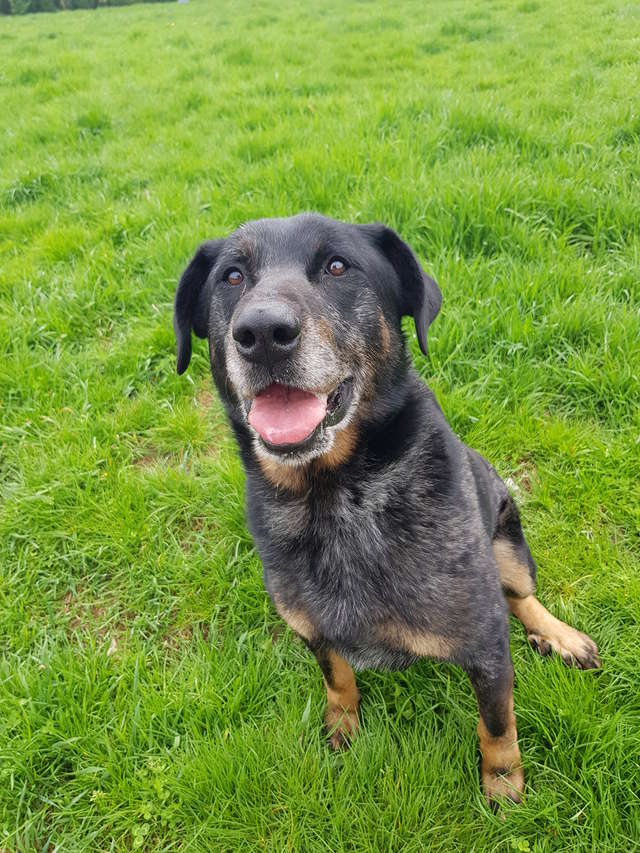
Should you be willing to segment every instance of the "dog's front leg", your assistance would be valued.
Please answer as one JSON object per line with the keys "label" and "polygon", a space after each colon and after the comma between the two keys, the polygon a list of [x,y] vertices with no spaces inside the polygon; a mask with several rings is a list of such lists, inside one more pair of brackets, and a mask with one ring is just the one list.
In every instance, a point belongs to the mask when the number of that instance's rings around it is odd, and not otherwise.
{"label": "dog's front leg", "polygon": [[314,654],[322,671],[327,697],[325,720],[331,747],[336,751],[348,745],[358,729],[359,693],[356,684],[354,672],[347,662],[324,641],[317,639],[317,634],[311,622],[303,612],[285,606],[279,596],[272,595],[272,599],[279,613],[285,621],[304,641]]}
{"label": "dog's front leg", "polygon": [[358,691],[353,670],[343,658],[323,642],[306,642],[315,655],[323,674],[327,697],[325,720],[331,746],[335,751],[349,745],[358,728],[359,691]]}
{"label": "dog's front leg", "polygon": [[476,694],[480,715],[478,730],[482,760],[482,781],[486,799],[492,806],[498,798],[507,798],[520,803],[525,784],[517,738],[516,722],[513,707],[513,667],[507,645],[499,657],[483,661],[467,669],[471,681]]}

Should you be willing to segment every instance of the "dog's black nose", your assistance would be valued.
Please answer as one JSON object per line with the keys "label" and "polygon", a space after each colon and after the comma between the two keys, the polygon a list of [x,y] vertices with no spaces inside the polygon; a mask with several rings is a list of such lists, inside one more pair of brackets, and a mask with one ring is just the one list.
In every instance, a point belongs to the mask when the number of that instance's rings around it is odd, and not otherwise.
{"label": "dog's black nose", "polygon": [[273,364],[291,355],[297,347],[300,339],[300,321],[292,309],[284,302],[264,302],[247,305],[234,322],[232,332],[238,352],[249,361],[264,364]]}

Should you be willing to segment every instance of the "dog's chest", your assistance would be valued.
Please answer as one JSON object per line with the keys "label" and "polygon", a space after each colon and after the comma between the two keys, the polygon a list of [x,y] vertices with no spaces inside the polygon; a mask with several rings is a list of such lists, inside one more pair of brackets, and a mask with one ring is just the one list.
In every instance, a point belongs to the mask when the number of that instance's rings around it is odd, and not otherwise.
{"label": "dog's chest", "polygon": [[414,594],[417,586],[415,542],[420,540],[416,530],[416,519],[409,509],[412,503],[408,485],[377,483],[373,486],[357,485],[293,499],[250,504],[251,528],[263,563],[266,586],[273,598],[285,602],[291,610],[303,611],[322,628],[323,633],[348,642],[364,636],[372,625],[381,624]]}
{"label": "dog's chest", "polygon": [[353,563],[365,560],[370,564],[376,562],[386,550],[389,542],[388,517],[390,495],[383,485],[376,490],[356,487],[337,489],[328,494],[309,496],[266,507],[269,516],[268,535],[273,545],[305,555],[315,573],[320,577],[327,571],[348,570]]}

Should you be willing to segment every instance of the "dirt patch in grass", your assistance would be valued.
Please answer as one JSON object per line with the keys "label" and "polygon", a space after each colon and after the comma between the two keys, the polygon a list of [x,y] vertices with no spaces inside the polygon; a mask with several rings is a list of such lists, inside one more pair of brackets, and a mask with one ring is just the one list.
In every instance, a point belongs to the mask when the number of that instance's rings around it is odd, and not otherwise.
{"label": "dirt patch in grass", "polygon": [[118,611],[113,604],[84,600],[82,587],[77,587],[75,593],[71,589],[66,593],[60,603],[60,610],[69,637],[78,634],[93,637],[98,645],[108,644],[107,655],[112,656],[122,647],[136,616],[132,611]]}
{"label": "dirt patch in grass", "polygon": [[162,455],[155,451],[154,451],[143,454],[143,456],[133,460],[133,466],[137,468],[147,469],[151,469],[156,467],[163,462],[168,462],[170,456]]}
{"label": "dirt patch in grass", "polygon": [[170,627],[166,632],[162,640],[162,644],[167,650],[175,651],[186,646],[191,645],[195,637],[201,638],[205,643],[209,642],[211,630],[209,622],[202,620],[198,620],[193,623]]}
{"label": "dirt patch in grass", "polygon": [[195,401],[198,407],[208,411],[216,399],[215,395],[209,388],[205,387],[198,391],[195,397]]}
{"label": "dirt patch in grass", "polygon": [[538,480],[537,470],[533,462],[527,458],[518,459],[518,466],[513,476],[523,491],[529,494],[531,494]]}

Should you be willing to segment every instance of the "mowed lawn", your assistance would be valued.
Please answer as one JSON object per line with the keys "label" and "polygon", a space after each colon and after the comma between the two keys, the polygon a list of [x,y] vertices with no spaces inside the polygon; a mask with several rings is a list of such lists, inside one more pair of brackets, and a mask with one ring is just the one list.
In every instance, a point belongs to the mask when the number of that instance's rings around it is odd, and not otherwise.
{"label": "mowed lawn", "polygon": [[[268,2],[192,0],[188,5],[168,4],[0,19],[0,496],[0,850],[7,851],[524,851],[630,851],[640,849],[640,192],[640,11],[628,0],[568,2]],[[385,221],[409,241],[443,288],[443,308],[430,333],[430,358],[423,358],[408,324],[413,357],[459,435],[489,458],[513,487],[539,568],[539,596],[553,613],[592,635],[602,651],[602,672],[579,672],[533,654],[518,623],[512,625],[516,710],[527,779],[527,801],[501,819],[486,808],[479,784],[475,700],[466,676],[453,666],[424,662],[403,673],[361,673],[363,730],[348,754],[329,754],[322,729],[324,694],[318,666],[276,615],[263,590],[260,563],[243,523],[243,473],[209,378],[206,344],[199,340],[189,373],[176,377],[171,312],[176,280],[199,240],[225,234],[246,219],[315,210],[350,221]]]}

